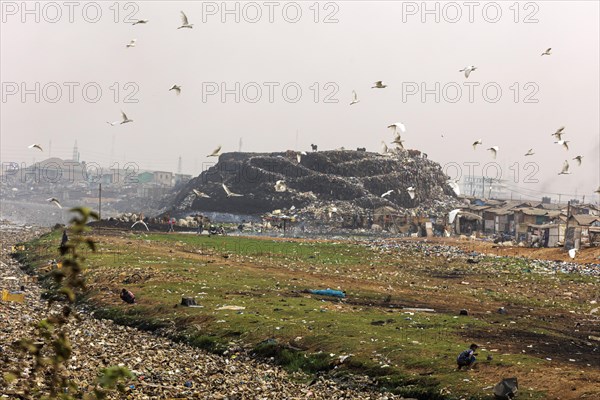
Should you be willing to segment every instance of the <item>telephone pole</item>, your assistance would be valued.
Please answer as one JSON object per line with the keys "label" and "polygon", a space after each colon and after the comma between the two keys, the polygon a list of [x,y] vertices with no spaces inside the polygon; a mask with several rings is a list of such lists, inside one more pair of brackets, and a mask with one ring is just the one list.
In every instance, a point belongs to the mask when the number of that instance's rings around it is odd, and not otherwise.
{"label": "telephone pole", "polygon": [[565,232],[564,245],[564,249],[569,250],[567,244],[567,240],[569,227],[570,209],[570,201],[568,201],[567,214],[566,225]]}
{"label": "telephone pole", "polygon": [[99,213],[98,211],[99,220],[101,220],[101,206],[102,190],[102,186],[100,182],[99,185]]}

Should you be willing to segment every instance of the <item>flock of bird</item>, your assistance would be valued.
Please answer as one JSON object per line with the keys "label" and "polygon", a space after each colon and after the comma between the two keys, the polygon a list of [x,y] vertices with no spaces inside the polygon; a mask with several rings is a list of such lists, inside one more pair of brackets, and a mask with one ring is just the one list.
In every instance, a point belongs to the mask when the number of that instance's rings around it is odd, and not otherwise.
{"label": "flock of bird", "polygon": [[[387,126],[394,132],[394,139],[391,143],[396,146],[396,151],[404,148],[403,141],[400,133],[406,133],[406,126],[401,122],[396,122]],[[569,150],[568,141],[562,139],[565,127],[561,127],[552,135],[558,140],[553,143],[561,145],[567,150]],[[112,126],[135,122],[127,116],[125,112],[121,111],[121,120],[106,123]],[[194,25],[189,23],[187,15],[181,10],[181,25],[176,29],[192,29]],[[471,74],[479,68],[472,65],[463,68],[459,70],[468,79]],[[287,187],[284,181],[280,180],[275,183],[275,190],[279,192],[287,191]],[[244,195],[232,192],[225,184],[221,184],[227,197],[240,197]],[[458,196],[460,193],[458,182],[450,179],[447,183]],[[384,89],[389,87],[380,80],[375,82],[371,88],[374,89]],[[560,175],[570,174],[569,169],[569,163],[565,159]],[[415,188],[411,186],[405,189],[411,199],[415,199],[416,193]],[[352,94],[351,106],[361,102],[358,98],[357,92],[353,89]],[[220,157],[222,146],[220,144],[208,157]],[[487,149],[495,159],[499,151],[499,146],[493,146]],[[177,95],[181,94],[182,89],[181,85],[173,84],[169,91],[174,91]],[[382,143],[382,149],[384,154],[392,153],[395,151],[389,148],[384,140]],[[210,198],[207,194],[194,189],[193,192],[198,198]],[[62,209],[58,199],[53,197],[46,200]],[[146,24],[150,21],[146,19],[138,19],[131,24],[134,25]],[[129,43],[124,46],[130,48],[136,47],[137,39],[133,38]],[[474,150],[483,143],[483,139],[477,139],[472,145]],[[31,144],[28,148],[43,151],[41,145],[37,144]],[[297,162],[301,163],[301,156],[307,154],[304,152],[296,152]],[[395,190],[389,190],[380,196],[383,198],[390,196]],[[552,48],[548,48],[540,56],[550,56]],[[529,149],[524,156],[531,156],[535,154],[533,149]],[[580,166],[583,156],[577,156],[572,160],[576,160]],[[600,194],[600,186],[595,192]]]}

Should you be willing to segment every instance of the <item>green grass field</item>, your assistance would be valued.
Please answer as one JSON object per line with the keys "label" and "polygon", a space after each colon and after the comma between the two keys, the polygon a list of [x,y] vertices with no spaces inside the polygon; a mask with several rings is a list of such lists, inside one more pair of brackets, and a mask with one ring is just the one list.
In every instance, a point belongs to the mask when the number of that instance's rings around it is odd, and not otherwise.
{"label": "green grass field", "polygon": [[[429,257],[413,252],[379,251],[358,243],[201,236],[182,234],[140,234],[102,231],[91,235],[98,245],[97,253],[87,252],[86,269],[89,292],[83,300],[95,306],[97,316],[149,330],[157,330],[212,352],[223,353],[234,344],[280,364],[289,370],[310,373],[327,370],[339,375],[355,373],[371,375],[383,390],[421,399],[490,399],[490,388],[503,377],[516,375],[521,379],[520,398],[545,399],[553,390],[551,374],[558,374],[545,358],[551,350],[530,351],[526,346],[542,340],[553,345],[576,339],[557,315],[575,316],[588,309],[588,300],[597,295],[598,280],[531,273],[522,259],[484,259],[480,264],[467,264],[464,260]],[[56,232],[30,243],[22,258],[33,270],[45,266],[60,238]],[[480,366],[476,371],[455,372],[455,356],[474,341],[480,345]],[[572,379],[578,367],[597,375],[598,366],[588,367],[584,361],[571,371],[565,357],[555,356],[565,379]],[[306,294],[303,289],[344,289],[348,297],[343,300]],[[130,306],[120,301],[118,293],[123,286],[135,293],[138,303]],[[200,308],[178,306],[182,297],[194,297]],[[435,313],[402,311],[403,307],[434,307]],[[501,305],[511,309],[508,315],[494,313]],[[577,297],[558,296],[566,291],[577,292]],[[457,316],[461,308],[469,309],[469,316]],[[224,306],[244,307],[236,310],[218,309]],[[350,355],[345,362],[340,364],[339,356]],[[493,355],[493,360],[487,362],[486,355]]]}

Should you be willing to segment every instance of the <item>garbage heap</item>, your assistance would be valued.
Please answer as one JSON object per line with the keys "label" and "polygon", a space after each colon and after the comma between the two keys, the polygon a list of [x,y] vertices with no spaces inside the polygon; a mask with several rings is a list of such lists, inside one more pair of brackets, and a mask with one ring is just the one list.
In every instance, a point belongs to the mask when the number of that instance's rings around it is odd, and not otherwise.
{"label": "garbage heap", "polygon": [[[245,215],[261,215],[277,210],[294,210],[294,214],[303,218],[338,221],[347,220],[349,216],[367,216],[384,207],[398,214],[428,217],[443,217],[450,210],[459,206],[459,202],[439,164],[431,160],[417,150],[401,150],[386,155],[370,152],[346,150],[334,150],[301,154],[294,151],[270,153],[253,153],[235,152],[222,154],[216,163],[191,180],[177,195],[172,202],[170,212],[181,215],[196,212],[218,212]],[[414,199],[408,192],[409,187],[414,188]],[[228,196],[223,185],[232,193]],[[381,195],[391,190],[390,194],[385,197]]]}

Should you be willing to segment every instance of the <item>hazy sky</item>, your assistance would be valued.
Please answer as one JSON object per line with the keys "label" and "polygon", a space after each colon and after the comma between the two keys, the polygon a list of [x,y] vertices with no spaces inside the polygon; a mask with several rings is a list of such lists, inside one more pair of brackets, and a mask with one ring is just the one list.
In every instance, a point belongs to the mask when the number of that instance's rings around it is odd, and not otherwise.
{"label": "hazy sky", "polygon": [[[401,120],[406,126],[405,147],[423,151],[442,165],[461,165],[463,174],[470,172],[465,163],[478,162],[473,172],[480,176],[485,163],[497,162],[516,196],[559,193],[591,196],[600,183],[599,48],[599,2],[593,1],[482,2],[427,2],[427,15],[422,2],[339,1],[335,2],[226,2],[231,14],[224,14],[223,2],[121,2],[116,23],[114,2],[76,3],[70,23],[69,8],[59,1],[60,9],[39,1],[28,3],[29,10],[39,9],[39,23],[34,12],[26,15],[20,2],[2,2],[1,49],[1,162],[36,162],[48,157],[50,140],[52,155],[69,159],[76,139],[82,160],[101,164],[133,162],[143,169],[176,170],[181,155],[184,173],[196,175],[213,160],[204,157],[221,143],[224,151],[237,151],[242,137],[242,151],[310,150],[311,142],[323,149],[366,147],[370,151],[381,151],[381,140],[394,140],[387,125]],[[569,140],[569,152],[555,143],[551,133],[566,125],[564,139]],[[111,127],[105,122],[119,120],[121,109],[135,122]],[[185,11],[194,29],[181,29],[180,10]],[[467,80],[459,70],[470,64],[478,67]],[[149,19],[147,24],[132,25],[123,21],[134,12],[132,19]],[[559,176],[564,160],[569,160],[572,174]],[[493,145],[501,147],[496,161],[486,149]],[[183,86],[180,97],[168,90],[174,83]],[[44,146],[44,154],[26,147],[34,142]],[[388,85],[386,89],[370,89],[377,79]],[[357,91],[360,103],[350,106],[352,90]],[[480,137],[484,144],[474,151],[470,144]],[[547,47],[553,47],[551,56],[540,56]],[[125,45],[136,37],[136,46],[128,49]],[[493,164],[486,175],[497,177]],[[582,166],[571,159],[582,154]],[[70,103],[69,82],[75,82]],[[523,156],[532,147],[536,155]],[[97,87],[103,91],[95,103]],[[22,98],[24,88],[32,92]],[[222,89],[230,90],[222,100]]]}

